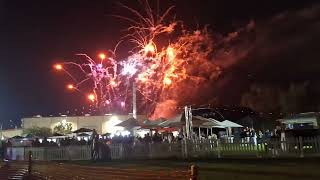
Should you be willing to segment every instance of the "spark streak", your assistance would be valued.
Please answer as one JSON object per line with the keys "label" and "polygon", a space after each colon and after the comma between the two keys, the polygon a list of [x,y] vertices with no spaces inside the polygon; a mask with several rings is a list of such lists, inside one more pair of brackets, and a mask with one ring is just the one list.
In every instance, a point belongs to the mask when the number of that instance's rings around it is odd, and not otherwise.
{"label": "spark streak", "polygon": [[[145,13],[141,14],[136,10],[124,5],[121,6],[133,14],[134,18],[131,19],[126,17],[116,16],[126,20],[132,24],[127,29],[127,34],[120,40],[133,43],[133,47],[126,58],[120,60],[115,57],[115,50],[107,56],[102,53],[97,56],[101,59],[96,61],[85,54],[77,54],[86,58],[82,63],[68,62],[62,63],[65,65],[73,66],[79,69],[76,76],[72,76],[72,72],[66,71],[73,79],[78,78],[77,82],[73,87],[89,90],[94,93],[88,94],[88,99],[93,102],[104,113],[108,113],[114,108],[124,108],[130,94],[128,91],[134,81],[137,85],[137,90],[143,96],[144,102],[139,102],[140,105],[147,104],[146,112],[152,115],[158,103],[174,98],[176,93],[181,91],[182,84],[189,82],[190,87],[201,82],[205,82],[205,77],[216,78],[220,73],[220,67],[211,62],[213,50],[213,41],[210,35],[206,29],[189,30],[184,28],[181,21],[166,21],[173,7],[168,8],[163,14],[155,14],[150,7],[147,0],[145,3]],[[54,66],[57,70],[64,69],[60,63]],[[157,46],[156,42],[161,42],[161,46]],[[79,79],[79,73],[83,75]],[[118,43],[115,49],[119,48]]]}

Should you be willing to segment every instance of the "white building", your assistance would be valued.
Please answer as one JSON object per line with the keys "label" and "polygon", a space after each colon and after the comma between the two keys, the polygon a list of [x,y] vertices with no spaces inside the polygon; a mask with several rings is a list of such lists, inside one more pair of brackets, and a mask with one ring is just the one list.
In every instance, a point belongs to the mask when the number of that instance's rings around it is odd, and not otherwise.
{"label": "white building", "polygon": [[[76,130],[80,128],[84,128],[95,129],[99,134],[110,133],[116,133],[114,132],[124,129],[121,127],[115,127],[115,125],[132,117],[132,115],[118,115],[106,114],[108,115],[98,116],[70,116],[48,117],[42,117],[40,116],[28,118],[22,118],[22,128],[27,129],[25,128],[40,127],[45,127],[49,128],[53,130],[55,126],[56,126],[61,123],[71,123],[72,125],[72,131]],[[137,115],[137,119],[140,121],[146,120],[147,119],[146,115]]]}

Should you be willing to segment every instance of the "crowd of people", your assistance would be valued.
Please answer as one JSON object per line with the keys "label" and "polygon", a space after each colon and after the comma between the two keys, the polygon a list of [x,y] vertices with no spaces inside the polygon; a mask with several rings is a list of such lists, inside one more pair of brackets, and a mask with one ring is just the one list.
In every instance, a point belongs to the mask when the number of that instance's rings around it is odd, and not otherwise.
{"label": "crowd of people", "polygon": [[[226,133],[222,131],[216,134],[214,133],[207,135],[202,134],[200,135],[193,133],[193,140],[204,139],[209,139],[216,140],[220,139],[221,142],[236,143],[250,143],[255,144],[269,141],[273,139],[280,139],[281,133],[281,129],[278,127],[272,131],[268,130],[262,131],[261,130],[257,131],[255,129],[246,127],[233,132],[232,135],[226,135]],[[178,142],[184,139],[184,134],[180,131],[175,137],[172,132],[166,132],[160,133],[154,130],[153,133],[146,133],[143,137],[139,136],[128,135],[124,136],[120,135],[108,136],[96,136],[99,141],[105,144],[126,144],[141,143],[145,144],[150,143],[159,143],[163,142],[168,143]],[[61,146],[84,145],[91,145],[93,140],[92,136],[87,136],[86,138],[82,137],[80,138],[74,137],[62,138],[54,140],[45,138],[42,139],[36,138],[31,141],[30,145],[34,147],[57,147]],[[13,146],[10,140],[8,140],[2,144],[7,147]],[[231,139],[233,141],[227,141]]]}

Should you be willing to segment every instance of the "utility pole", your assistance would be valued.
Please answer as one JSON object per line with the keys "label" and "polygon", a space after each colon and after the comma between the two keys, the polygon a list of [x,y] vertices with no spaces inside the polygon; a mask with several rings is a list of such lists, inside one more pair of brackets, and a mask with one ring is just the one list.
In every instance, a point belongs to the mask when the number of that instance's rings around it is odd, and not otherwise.
{"label": "utility pole", "polygon": [[2,132],[3,126],[1,122],[0,131],[0,146],[2,149],[2,136],[3,138],[2,134],[3,136]]}
{"label": "utility pole", "polygon": [[137,112],[136,97],[136,84],[137,83],[133,82],[132,89],[132,94],[133,92],[132,97],[133,109],[132,110],[133,118],[137,119]]}

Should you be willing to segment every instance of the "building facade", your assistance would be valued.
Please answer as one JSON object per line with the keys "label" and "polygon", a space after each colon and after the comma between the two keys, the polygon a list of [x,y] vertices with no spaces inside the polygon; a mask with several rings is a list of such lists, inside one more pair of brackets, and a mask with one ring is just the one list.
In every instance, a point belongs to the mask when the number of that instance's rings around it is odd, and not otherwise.
{"label": "building facade", "polygon": [[[53,130],[55,126],[59,125],[60,123],[64,124],[69,122],[72,126],[72,131],[74,131],[78,129],[83,128],[95,129],[99,134],[110,133],[116,133],[116,131],[120,131],[124,129],[121,127],[117,127],[116,125],[123,121],[124,121],[132,117],[132,115],[118,115],[106,114],[108,115],[98,116],[70,116],[48,117],[40,117],[22,118],[22,128],[27,129],[27,128],[38,127],[45,127],[49,128]],[[144,115],[137,115],[137,119],[140,121],[146,120],[148,118]]]}

